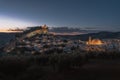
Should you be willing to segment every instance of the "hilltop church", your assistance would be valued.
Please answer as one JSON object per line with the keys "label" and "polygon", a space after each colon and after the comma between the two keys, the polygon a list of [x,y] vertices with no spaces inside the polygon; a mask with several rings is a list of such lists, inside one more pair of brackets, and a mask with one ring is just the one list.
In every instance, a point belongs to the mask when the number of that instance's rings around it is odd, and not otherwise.
{"label": "hilltop church", "polygon": [[31,37],[37,34],[47,34],[48,32],[48,27],[45,23],[45,25],[37,27],[32,27],[29,29],[29,33],[27,33],[26,37]]}

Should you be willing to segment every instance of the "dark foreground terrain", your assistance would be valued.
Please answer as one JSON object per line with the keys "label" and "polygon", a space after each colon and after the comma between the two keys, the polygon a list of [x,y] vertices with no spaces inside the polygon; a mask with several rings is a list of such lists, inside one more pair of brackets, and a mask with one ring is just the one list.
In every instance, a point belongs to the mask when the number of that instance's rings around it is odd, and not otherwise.
{"label": "dark foreground terrain", "polygon": [[86,58],[77,54],[78,55],[72,54],[73,55],[67,54],[61,54],[57,55],[55,54],[53,55],[48,55],[30,56],[9,56],[1,57],[0,60],[0,80],[120,80],[120,75],[119,77],[120,69],[120,60],[119,58],[115,59],[109,58],[103,59],[101,58],[97,59],[95,58],[91,59],[87,57]]}

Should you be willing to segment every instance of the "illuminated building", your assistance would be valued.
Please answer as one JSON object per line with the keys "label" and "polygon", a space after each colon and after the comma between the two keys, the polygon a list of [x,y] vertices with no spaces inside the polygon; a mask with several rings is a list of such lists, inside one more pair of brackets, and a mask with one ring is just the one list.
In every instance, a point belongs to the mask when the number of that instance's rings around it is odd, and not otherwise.
{"label": "illuminated building", "polygon": [[30,29],[26,36],[29,37],[31,37],[37,34],[47,34],[48,33],[48,29],[47,25],[42,25],[44,26],[34,27],[30,28]]}
{"label": "illuminated building", "polygon": [[42,26],[42,32],[43,34],[47,34],[48,32],[48,28],[46,24]]}
{"label": "illuminated building", "polygon": [[89,39],[86,43],[88,45],[102,45],[103,44],[101,40],[97,39],[92,39],[90,36]]}

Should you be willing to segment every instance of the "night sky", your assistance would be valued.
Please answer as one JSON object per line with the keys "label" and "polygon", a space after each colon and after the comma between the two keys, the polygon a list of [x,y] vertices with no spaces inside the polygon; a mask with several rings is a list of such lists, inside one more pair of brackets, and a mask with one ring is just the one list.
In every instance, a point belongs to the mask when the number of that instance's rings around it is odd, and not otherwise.
{"label": "night sky", "polygon": [[78,27],[86,29],[101,29],[105,30],[107,29],[113,31],[113,30],[120,31],[120,0],[0,0],[0,29],[6,28],[21,27],[30,26],[47,24],[49,26],[59,27],[62,26],[74,27]]}

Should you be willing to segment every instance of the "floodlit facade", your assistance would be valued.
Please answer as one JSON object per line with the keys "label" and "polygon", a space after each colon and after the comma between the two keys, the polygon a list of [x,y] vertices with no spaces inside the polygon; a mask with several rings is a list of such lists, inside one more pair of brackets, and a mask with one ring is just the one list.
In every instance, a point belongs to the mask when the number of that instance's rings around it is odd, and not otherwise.
{"label": "floodlit facade", "polygon": [[31,37],[37,34],[47,34],[48,32],[48,26],[46,25],[42,25],[44,26],[34,27],[30,28],[30,32],[25,36],[27,37]]}
{"label": "floodlit facade", "polygon": [[90,36],[89,39],[86,43],[88,45],[102,45],[103,44],[101,40],[97,39],[92,39]]}

